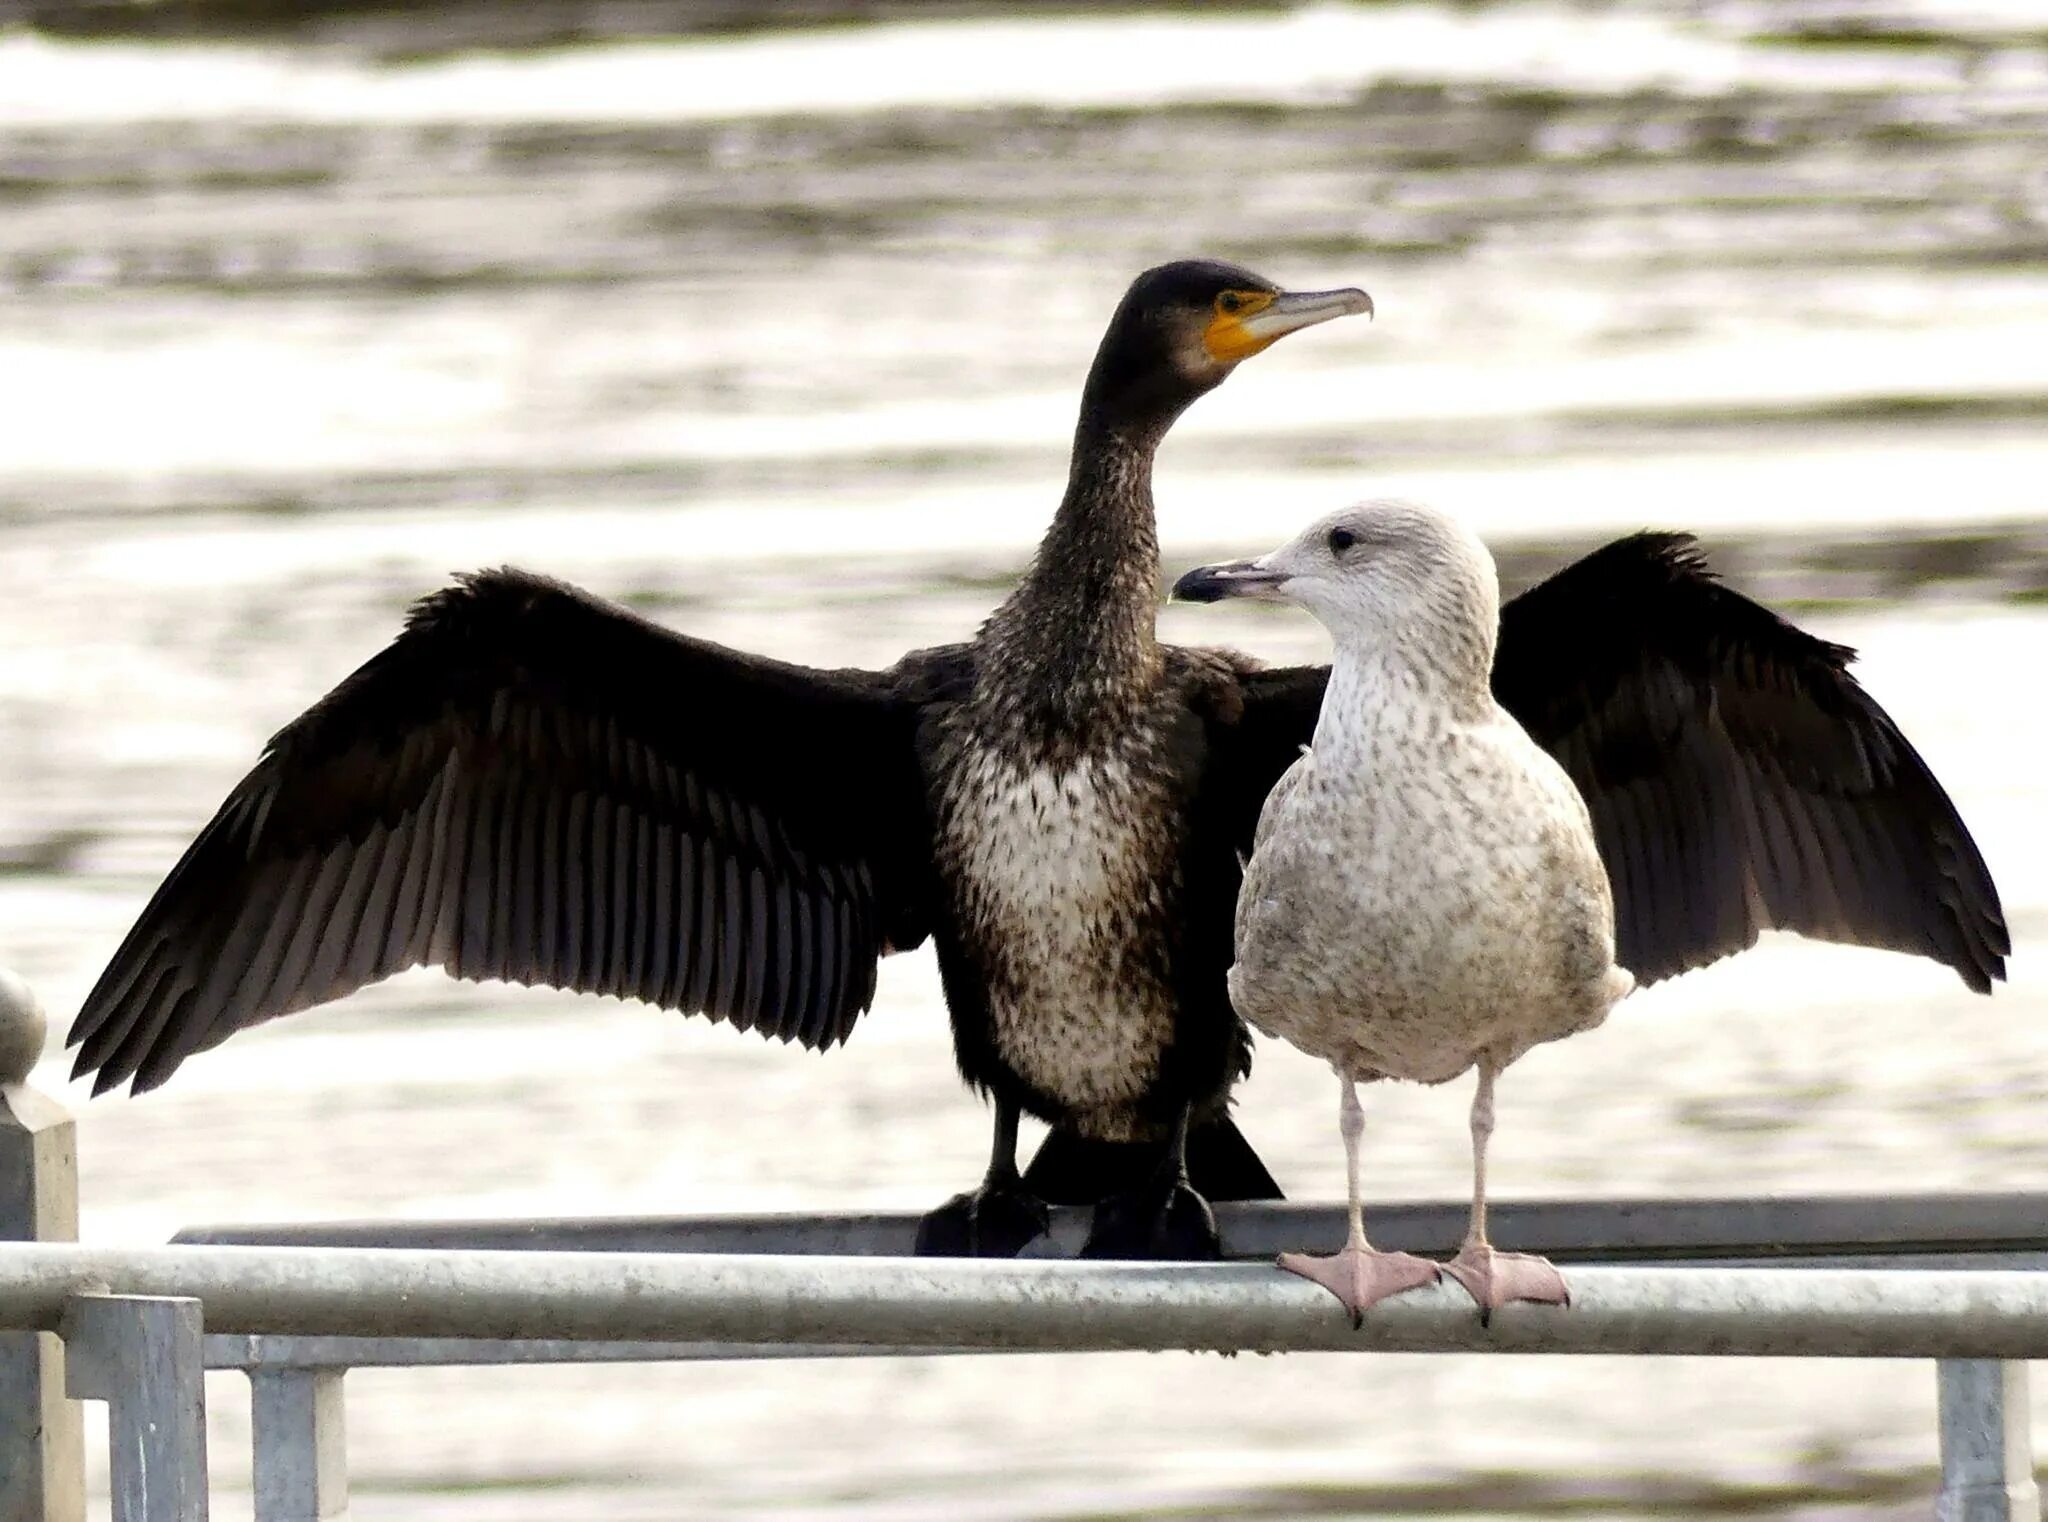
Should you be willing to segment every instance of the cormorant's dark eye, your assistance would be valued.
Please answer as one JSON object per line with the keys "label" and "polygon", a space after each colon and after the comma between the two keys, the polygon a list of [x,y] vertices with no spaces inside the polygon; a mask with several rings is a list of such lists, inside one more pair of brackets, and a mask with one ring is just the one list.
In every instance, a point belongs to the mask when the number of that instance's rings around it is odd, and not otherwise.
{"label": "cormorant's dark eye", "polygon": [[1241,311],[1245,303],[1244,297],[1235,292],[1224,292],[1217,297],[1216,305],[1221,314],[1234,315]]}
{"label": "cormorant's dark eye", "polygon": [[1341,555],[1356,543],[1356,534],[1348,528],[1340,526],[1329,531],[1327,538],[1328,545],[1333,554]]}

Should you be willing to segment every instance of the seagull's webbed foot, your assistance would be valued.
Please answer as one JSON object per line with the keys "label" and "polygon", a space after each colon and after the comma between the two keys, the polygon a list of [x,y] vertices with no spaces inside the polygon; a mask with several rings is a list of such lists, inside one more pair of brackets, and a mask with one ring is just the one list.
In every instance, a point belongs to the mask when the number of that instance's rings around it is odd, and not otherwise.
{"label": "seagull's webbed foot", "polygon": [[1006,1182],[987,1181],[976,1190],[958,1194],[920,1220],[913,1251],[920,1256],[1014,1258],[1029,1242],[1048,1231],[1049,1217],[1047,1204],[1013,1179]]}
{"label": "seagull's webbed foot", "polygon": [[1443,1270],[1456,1279],[1473,1297],[1480,1309],[1482,1323],[1490,1320],[1492,1312],[1515,1300],[1568,1306],[1570,1294],[1561,1272],[1548,1260],[1535,1255],[1498,1252],[1488,1243],[1467,1241],[1455,1259],[1443,1265]]}
{"label": "seagull's webbed foot", "polygon": [[1442,1274],[1437,1264],[1411,1254],[1379,1250],[1353,1242],[1329,1257],[1285,1252],[1276,1259],[1280,1268],[1308,1279],[1330,1291],[1344,1305],[1355,1328],[1361,1325],[1365,1311],[1380,1301],[1410,1289],[1437,1282]]}

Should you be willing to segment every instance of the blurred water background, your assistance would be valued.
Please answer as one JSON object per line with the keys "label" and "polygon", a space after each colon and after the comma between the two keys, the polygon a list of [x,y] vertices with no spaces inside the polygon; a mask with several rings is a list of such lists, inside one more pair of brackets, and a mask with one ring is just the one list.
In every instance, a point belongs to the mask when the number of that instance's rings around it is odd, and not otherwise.
{"label": "blurred water background", "polygon": [[[1500,3],[1003,15],[650,37],[660,7],[374,13],[230,42],[0,33],[0,953],[67,1019],[147,893],[271,732],[387,639],[407,602],[457,569],[510,561],[562,573],[690,631],[799,660],[867,664],[970,631],[1017,574],[1058,495],[1077,387],[1108,309],[1138,267],[1195,251],[1242,259],[1289,285],[1365,284],[1380,316],[1293,339],[1196,407],[1165,447],[1158,482],[1167,569],[1271,546],[1310,515],[1364,494],[1412,493],[1472,514],[1520,584],[1619,530],[1695,528],[1732,580],[1864,653],[1863,674],[1950,785],[2001,881],[2019,944],[2012,986],[1985,1002],[1927,963],[1783,940],[1630,1001],[1598,1035],[1532,1054],[1502,1088],[1496,1190],[1507,1196],[2048,1188],[2047,788],[2040,675],[2048,647],[2048,23],[2034,0],[1650,0],[1624,7]],[[364,1522],[575,1519],[1913,1516],[1931,1487],[1933,1383],[1924,1365],[1157,1357],[352,1375],[353,1514]],[[820,1059],[642,1007],[415,976],[237,1039],[143,1101],[96,1101],[80,1122],[87,1237],[145,1243],[198,1221],[930,1206],[980,1173],[987,1117],[957,1083],[927,951],[885,965],[878,1007],[846,1051]],[[1265,1042],[1240,1119],[1292,1194],[1336,1196],[1342,1175],[1327,1072]],[[1369,1096],[1369,1188],[1381,1197],[1464,1197],[1464,1087]],[[1306,619],[1174,608],[1169,636],[1311,656]],[[246,1401],[228,1378],[212,1390],[220,1517],[245,1516]],[[170,8],[93,11],[75,31],[143,24]]]}

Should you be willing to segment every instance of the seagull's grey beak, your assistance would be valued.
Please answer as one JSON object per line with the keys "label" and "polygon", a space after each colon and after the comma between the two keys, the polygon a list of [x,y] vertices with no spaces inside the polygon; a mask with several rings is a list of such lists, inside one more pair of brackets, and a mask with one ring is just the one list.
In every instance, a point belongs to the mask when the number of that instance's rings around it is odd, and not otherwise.
{"label": "seagull's grey beak", "polygon": [[1235,597],[1270,598],[1291,579],[1288,573],[1264,566],[1260,561],[1249,559],[1200,567],[1185,573],[1173,586],[1171,596],[1177,600],[1195,602],[1212,602]]}

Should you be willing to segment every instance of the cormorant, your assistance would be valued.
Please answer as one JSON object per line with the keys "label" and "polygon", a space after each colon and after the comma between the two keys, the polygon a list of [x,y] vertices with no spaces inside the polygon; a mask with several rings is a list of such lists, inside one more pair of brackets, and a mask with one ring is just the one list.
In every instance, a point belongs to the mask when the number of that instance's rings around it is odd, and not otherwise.
{"label": "cormorant", "polygon": [[[1162,649],[1152,632],[1159,587],[1150,475],[1156,446],[1185,407],[1284,334],[1372,307],[1363,291],[1289,292],[1232,264],[1186,260],[1140,274],[1112,316],[1084,388],[1066,495],[1029,574],[971,643],[912,653],[887,672],[802,669],[667,632],[566,585],[511,570],[473,574],[416,605],[401,636],[280,733],[163,883],[86,1001],[70,1035],[99,1092],[130,1078],[141,1092],[239,1028],[329,1000],[409,966],[633,996],[822,1048],[844,1040],[872,997],[878,956],[935,938],[963,1075],[996,1101],[996,1152],[985,1187],[935,1212],[920,1240],[929,1251],[1013,1252],[1046,1226],[1042,1193],[1096,1200],[1144,1142],[1137,1197],[1105,1208],[1092,1251],[1213,1250],[1213,1225],[1179,1169],[1192,1125],[1198,1174],[1222,1198],[1278,1191],[1224,1116],[1224,1094],[1249,1052],[1222,985],[1228,945],[1198,928],[1227,908],[1262,783],[1236,783],[1215,737],[1238,667],[1221,657]],[[1023,1109],[1070,1131],[1026,1192],[1012,1161]],[[1173,1163],[1154,1179],[1151,1161],[1171,1135]]]}
{"label": "cormorant", "polygon": [[1311,743],[1275,785],[1264,806],[1235,911],[1235,961],[1227,976],[1233,1008],[1252,1025],[1330,1063],[1339,1079],[1350,1205],[1348,1242],[1333,1258],[1283,1253],[1279,1264],[1331,1289],[1358,1322],[1370,1304],[1438,1277],[1437,1264],[1369,1247],[1361,1218],[1358,1156],[1362,1117],[1354,1085],[1383,1077],[1442,1084],[1476,1065],[1479,1077],[1471,1112],[1474,1182],[1470,1228],[1459,1254],[1446,1266],[1488,1314],[1513,1299],[1565,1304],[1565,1281],[1544,1259],[1494,1251],[1485,1234],[1485,1166],[1495,1075],[1531,1047],[1597,1026],[1635,981],[1614,962],[1614,904],[1586,805],[1573,781],[1496,700],[1489,685],[1501,610],[1494,562],[1476,534],[1446,515],[1408,502],[1373,502],[1328,516],[1270,555],[1189,572],[1174,590],[1195,600],[1254,596],[1309,609],[1333,635],[1333,666]]}
{"label": "cormorant", "polygon": [[[1139,275],[1113,314],[1084,387],[1066,495],[1025,579],[969,643],[912,653],[887,671],[814,671],[675,634],[563,584],[510,569],[471,575],[417,604],[398,639],[277,735],[145,907],[72,1025],[78,1073],[146,1089],[239,1028],[326,1001],[409,966],[640,997],[820,1048],[843,1040],[871,999],[878,956],[935,940],[962,1074],[995,1104],[995,1149],[983,1184],[927,1217],[921,1249],[1008,1254],[1043,1228],[1045,1198],[1102,1198],[1089,1246],[1100,1254],[1213,1252],[1214,1227],[1183,1166],[1217,1198],[1275,1192],[1223,1111],[1250,1049],[1224,989],[1239,865],[1267,790],[1311,735],[1325,673],[1159,644],[1151,458],[1177,414],[1282,334],[1371,306],[1360,291],[1290,294],[1231,264],[1184,260]],[[2003,923],[1976,848],[1920,759],[1843,669],[1848,657],[1710,582],[1681,539],[1636,538],[1600,551],[1507,606],[1496,678],[1504,700],[1586,791],[1621,902],[1621,942],[1656,976],[1746,947],[1766,924],[1935,955],[1979,988],[2002,973]],[[1014,1167],[1017,1122],[1026,1109],[1056,1126],[1026,1179]]]}

